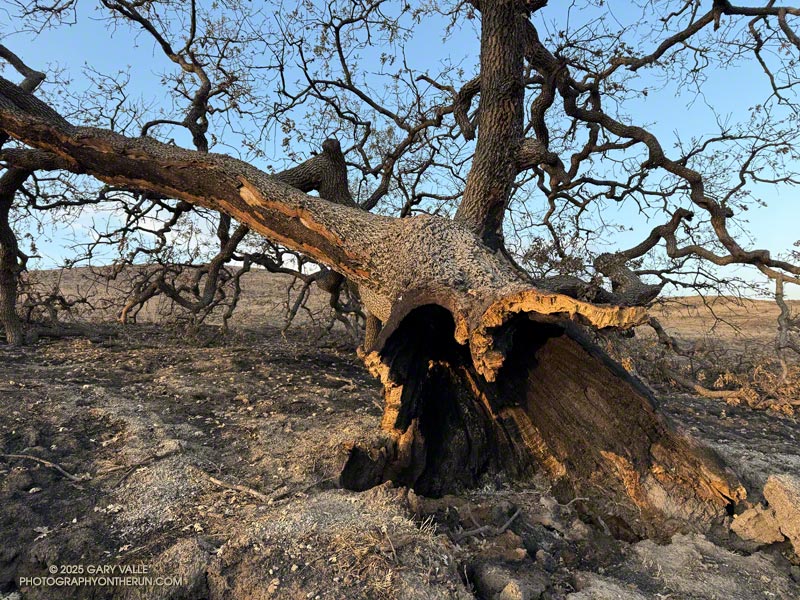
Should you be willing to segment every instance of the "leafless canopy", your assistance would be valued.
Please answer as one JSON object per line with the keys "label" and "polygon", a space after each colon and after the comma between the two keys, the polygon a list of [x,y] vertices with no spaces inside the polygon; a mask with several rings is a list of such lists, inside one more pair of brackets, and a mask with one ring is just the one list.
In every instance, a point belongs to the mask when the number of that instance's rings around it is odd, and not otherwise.
{"label": "leafless canopy", "polygon": [[[800,9],[770,1],[743,7],[724,1],[629,2],[619,15],[602,0],[549,4],[546,0],[434,0],[414,5],[383,0],[309,1],[291,7],[231,0],[200,7],[195,1],[101,0],[96,8],[112,29],[132,31],[165,61],[164,85],[172,105],[129,99],[125,73],[109,79],[95,73],[90,98],[53,98],[0,78],[0,129],[17,143],[0,152],[7,173],[26,172],[15,184],[17,209],[49,212],[88,203],[114,207],[119,220],[92,243],[118,243],[128,261],[149,262],[124,315],[157,293],[198,315],[225,300],[225,282],[232,282],[235,307],[239,275],[229,262],[293,271],[308,285],[315,281],[330,291],[335,309],[371,323],[363,359],[385,386],[384,428],[394,436],[396,454],[370,470],[410,485],[439,486],[458,465],[473,464],[476,473],[501,458],[523,470],[534,461],[577,494],[591,488],[599,508],[641,532],[664,531],[683,519],[709,520],[745,493],[731,475],[658,419],[645,389],[565,321],[576,320],[596,328],[627,328],[646,321],[644,310],[667,286],[722,290],[730,266],[754,268],[773,284],[781,308],[779,348],[795,350],[798,321],[784,300],[786,286],[800,283],[798,255],[775,256],[749,242],[738,219],[771,186],[792,188],[798,180],[797,27]],[[718,98],[721,73],[743,73],[764,96],[734,117],[708,100],[700,128],[680,102]],[[77,0],[14,1],[20,29],[36,31],[83,19]],[[200,222],[208,245],[195,252],[175,244],[177,231],[194,232]],[[634,226],[637,213],[651,222],[635,241],[610,245],[608,238]],[[89,175],[106,185],[87,200],[52,188],[83,185]],[[55,168],[73,175],[33,191],[26,178]],[[662,113],[649,124],[641,116],[665,94],[679,99],[656,104]],[[170,269],[181,261],[197,270],[188,283]],[[250,230],[270,240],[267,250],[246,246]],[[28,81],[36,74],[7,52],[8,61]],[[433,402],[453,404],[452,413],[430,411]],[[326,266],[321,272],[302,269],[306,259]]]}
{"label": "leafless canopy", "polygon": [[[593,0],[549,7],[547,2],[500,2],[497,29],[480,2],[433,2],[412,6],[383,1],[308,2],[288,12],[237,1],[209,7],[190,3],[101,1],[97,9],[110,27],[133,32],[142,45],[164,56],[162,83],[173,100],[171,108],[127,93],[130,74],[105,75],[90,70],[91,97],[69,97],[63,112],[92,115],[90,123],[125,133],[165,140],[186,138],[197,151],[232,150],[252,160],[303,162],[325,138],[338,138],[342,145],[346,196],[365,209],[402,216],[424,213],[452,215],[483,238],[488,246],[509,253],[540,285],[589,299],[635,305],[650,303],[667,286],[706,292],[731,292],[731,265],[749,265],[771,281],[781,299],[787,285],[800,283],[796,255],[775,256],[751,244],[738,219],[768,193],[767,186],[790,187],[797,183],[796,8],[772,2],[756,7],[717,1],[637,2],[622,10]],[[187,310],[204,313],[223,301],[234,308],[241,269],[230,270],[230,260],[296,273],[308,286],[316,279],[280,246],[249,243],[244,226],[232,232],[230,219],[166,197],[117,186],[96,191],[70,190],[61,177],[59,182],[17,186],[19,201],[37,209],[58,209],[70,204],[107,203],[120,216],[87,246],[89,254],[102,244],[125,249],[117,264],[143,261],[163,267],[142,272],[132,291],[123,319],[153,295],[165,294]],[[754,78],[746,84],[764,92],[758,103],[734,116],[708,105],[701,127],[682,108],[650,124],[638,121],[651,102],[669,106],[658,95],[679,94],[679,102],[699,104],[738,77]],[[71,0],[9,3],[19,28],[28,32],[66,26],[85,17],[88,7]],[[38,157],[10,148],[2,156],[9,166],[23,167],[32,175],[49,167]],[[608,243],[609,237],[636,224],[649,229],[639,242],[625,247]],[[197,244],[176,255],[174,231],[207,233]],[[781,322],[782,348],[793,348],[796,319],[787,308]],[[30,82],[38,75],[7,49],[2,56]],[[180,282],[168,265],[195,265],[194,282]],[[426,62],[419,57],[432,38],[443,39],[443,49]],[[480,66],[476,64],[477,41],[467,48],[478,20],[484,41]],[[622,206],[621,218],[608,216]]]}

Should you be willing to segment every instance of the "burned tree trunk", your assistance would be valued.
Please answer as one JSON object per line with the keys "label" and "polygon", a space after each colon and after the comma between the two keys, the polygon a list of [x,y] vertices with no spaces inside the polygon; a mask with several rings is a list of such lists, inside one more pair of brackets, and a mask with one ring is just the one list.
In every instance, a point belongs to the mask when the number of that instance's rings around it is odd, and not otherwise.
{"label": "burned tree trunk", "polygon": [[[24,269],[24,264],[20,264],[20,254],[16,236],[10,225],[10,213],[15,195],[26,179],[30,176],[32,171],[26,168],[8,168],[0,178],[0,323],[5,331],[7,342],[12,345],[22,345],[25,340],[24,330],[16,310],[19,275]],[[44,74],[29,67],[5,46],[0,45],[0,57],[7,61],[12,67],[24,77],[19,87],[23,93],[32,93],[44,79]],[[9,134],[0,128],[0,148],[9,139]]]}
{"label": "burned tree trunk", "polygon": [[[148,190],[224,212],[276,242],[313,257],[357,284],[365,307],[385,325],[373,346],[365,349],[364,360],[386,388],[383,427],[393,441],[376,460],[353,459],[344,479],[369,480],[358,468],[369,469],[374,479],[389,478],[432,495],[475,482],[482,473],[502,467],[520,478],[544,469],[564,497],[579,495],[591,498],[586,508],[621,533],[647,535],[703,527],[745,493],[714,457],[674,431],[657,413],[647,390],[578,332],[575,322],[597,328],[633,326],[647,318],[643,309],[591,304],[534,288],[500,253],[493,252],[464,224],[432,215],[393,219],[307,195],[239,160],[216,154],[202,154],[144,139],[130,139],[107,131],[73,126],[37,99],[0,78],[0,127],[21,141],[54,154],[68,170],[90,174],[105,182]],[[13,162],[15,156],[5,153],[0,158]]]}
{"label": "burned tree trunk", "polygon": [[[547,474],[560,501],[582,498],[581,509],[622,538],[661,537],[679,531],[702,529],[745,497],[745,491],[712,454],[678,433],[657,413],[655,401],[645,387],[611,359],[568,317],[595,318],[587,307],[557,307],[559,300],[530,293],[499,299],[484,312],[466,344],[460,343],[452,313],[434,298],[418,297],[406,302],[385,329],[374,350],[365,356],[366,364],[385,386],[385,404],[382,426],[390,441],[378,454],[355,450],[344,468],[344,481],[361,488],[386,478],[414,488],[418,493],[436,496],[477,485],[486,474],[502,472],[522,481],[538,471]],[[474,349],[489,342],[484,360],[476,360]],[[373,479],[364,479],[357,470]]]}
{"label": "burned tree trunk", "polygon": [[16,310],[18,283],[19,275],[22,270],[22,266],[19,262],[19,250],[16,236],[10,225],[10,212],[15,193],[31,172],[13,168],[7,170],[0,179],[0,324],[4,329],[7,342],[12,345],[22,345],[25,340],[24,330]]}

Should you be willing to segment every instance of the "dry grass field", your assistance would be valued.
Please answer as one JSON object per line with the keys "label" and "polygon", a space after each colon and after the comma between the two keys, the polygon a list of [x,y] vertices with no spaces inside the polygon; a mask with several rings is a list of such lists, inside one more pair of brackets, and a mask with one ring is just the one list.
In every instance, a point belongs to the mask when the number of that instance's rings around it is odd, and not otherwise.
{"label": "dry grass field", "polygon": [[[126,292],[130,288],[132,271],[124,272],[113,279],[108,278],[109,268],[101,267],[96,269],[80,268],[69,270],[36,271],[29,274],[29,279],[37,290],[58,293],[70,299],[81,297],[88,299],[93,306],[77,305],[70,315],[62,315],[65,319],[86,320],[99,323],[114,321],[117,317]],[[288,305],[292,304],[299,290],[299,285],[291,286],[292,278],[287,275],[270,273],[261,269],[255,269],[242,276],[242,298],[231,323],[234,328],[255,329],[269,325],[276,326],[281,324]],[[174,306],[169,300],[162,296],[149,301],[136,318],[137,323],[168,323],[177,316]],[[308,304],[310,311],[299,311],[298,324],[325,318],[327,299],[320,295],[316,287],[312,287],[312,296]],[[219,315],[212,315],[208,324],[220,324]]]}
{"label": "dry grass field", "polygon": [[[545,479],[522,483],[488,476],[480,488],[428,499],[388,483],[363,493],[342,488],[338,475],[354,443],[375,440],[380,419],[380,386],[369,377],[354,354],[354,344],[338,326],[328,333],[325,298],[315,295],[294,326],[282,334],[287,279],[255,271],[243,280],[244,295],[227,334],[222,335],[213,320],[187,335],[184,328],[161,325],[170,317],[168,304],[153,302],[133,326],[113,324],[114,308],[90,315],[78,306],[73,319],[91,319],[92,338],[44,339],[20,350],[0,345],[0,568],[0,597],[4,600],[65,598],[320,599],[364,598],[595,599],[800,599],[798,557],[788,537],[769,544],[742,540],[730,531],[733,515],[706,534],[686,532],[669,540],[619,540],[579,511],[580,503],[558,504]],[[716,452],[738,473],[756,504],[770,475],[800,478],[800,428],[793,414],[689,394],[654,375],[650,383],[667,418]],[[715,301],[710,309],[692,298],[672,301],[656,310],[672,333],[704,353],[726,350],[730,361],[754,348],[768,348],[774,335],[776,310],[768,303]],[[36,580],[50,573],[71,574],[95,569],[139,569],[167,579],[53,587]],[[88,291],[93,304],[100,305],[114,292],[84,272],[35,272],[40,282],[60,282],[64,295]],[[661,354],[649,333],[609,348],[647,378]]]}
{"label": "dry grass field", "polygon": [[[652,311],[669,330],[671,334],[684,339],[693,341],[704,339],[741,346],[748,343],[773,344],[777,331],[777,319],[780,311],[774,301],[764,300],[739,299],[728,297],[713,297],[704,299],[695,296],[668,298]],[[800,309],[800,301],[789,301],[789,305],[796,311]]]}
{"label": "dry grass field", "polygon": [[[757,300],[728,297],[692,297],[667,297],[652,310],[653,314],[659,318],[672,334],[690,341],[695,341],[703,338],[735,343],[753,341],[771,343],[774,339],[779,309],[772,300]],[[113,308],[102,309],[109,299],[116,299],[114,307],[121,305],[120,295],[130,280],[130,276],[124,272],[113,281],[102,277],[110,271],[105,266],[94,269],[84,268],[38,271],[28,274],[39,290],[56,290],[68,297],[87,296],[100,310],[78,309],[76,316],[101,321],[113,320],[116,314]],[[298,290],[287,289],[292,279],[284,274],[273,274],[261,269],[254,269],[242,277],[242,300],[233,320],[234,325],[243,328],[256,328],[280,322],[282,312]],[[139,317],[140,322],[162,322],[171,314],[171,305],[166,299],[159,299],[151,302]],[[315,315],[323,310],[328,302],[313,287],[310,305]],[[794,310],[800,310],[800,301],[788,301]],[[308,314],[301,312],[301,319],[308,320]]]}

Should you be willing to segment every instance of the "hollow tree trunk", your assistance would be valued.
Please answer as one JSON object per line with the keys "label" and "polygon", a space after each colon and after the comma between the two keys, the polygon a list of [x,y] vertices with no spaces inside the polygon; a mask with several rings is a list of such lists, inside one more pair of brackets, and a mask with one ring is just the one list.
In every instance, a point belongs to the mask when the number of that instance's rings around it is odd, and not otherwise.
{"label": "hollow tree trunk", "polygon": [[[202,154],[143,139],[129,139],[110,132],[71,125],[40,101],[0,78],[0,128],[25,143],[49,151],[71,171],[90,174],[109,183],[153,191],[225,212],[266,237],[318,260],[357,283],[367,309],[385,324],[374,345],[363,354],[366,365],[382,380],[385,390],[384,428],[393,440],[375,459],[365,460],[356,453],[342,477],[355,486],[387,477],[433,495],[477,480],[483,472],[504,468],[521,478],[543,468],[563,496],[589,496],[588,509],[618,532],[645,535],[702,527],[744,496],[744,490],[713,456],[674,431],[657,413],[647,390],[580,334],[575,322],[598,328],[632,326],[647,318],[643,309],[596,305],[533,288],[500,254],[490,251],[471,230],[457,222],[433,216],[393,219],[307,195],[239,160],[215,154]],[[3,160],[23,162],[23,156],[4,151]]]}
{"label": "hollow tree trunk", "polygon": [[[498,298],[471,327],[468,343],[459,343],[458,325],[440,297],[416,295],[402,302],[372,351],[364,357],[368,368],[382,381],[386,393],[382,427],[390,440],[377,453],[354,447],[343,471],[343,483],[358,490],[387,479],[413,488],[420,494],[437,496],[475,486],[488,474],[502,472],[522,480],[541,470],[552,480],[554,493],[563,502],[583,497],[579,508],[621,538],[664,537],[678,531],[701,530],[745,497],[745,491],[711,453],[676,432],[657,412],[655,402],[646,388],[596,346],[580,328],[565,318],[572,310],[556,306],[558,301],[529,294]],[[475,346],[489,345],[483,359],[476,360]],[[574,316],[598,317],[580,307]]]}

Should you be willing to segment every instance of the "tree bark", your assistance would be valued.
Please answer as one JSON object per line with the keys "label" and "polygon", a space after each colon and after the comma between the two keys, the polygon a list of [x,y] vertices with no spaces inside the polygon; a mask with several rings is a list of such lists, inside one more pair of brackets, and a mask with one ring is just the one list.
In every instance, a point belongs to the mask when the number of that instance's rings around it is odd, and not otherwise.
{"label": "tree bark", "polygon": [[454,218],[478,235],[488,247],[497,250],[503,245],[502,224],[513,182],[518,171],[517,162],[523,129],[523,104],[524,100],[522,26],[519,0],[494,0],[481,5],[481,26],[480,85],[481,91],[478,122],[479,135],[472,166],[468,175],[463,199]]}
{"label": "tree bark", "polygon": [[381,379],[385,389],[385,409],[381,426],[389,438],[379,453],[352,452],[344,471],[344,481],[359,490],[386,478],[414,488],[419,494],[436,496],[481,484],[487,474],[503,472],[521,481],[540,470],[551,479],[556,497],[563,502],[582,497],[579,508],[621,538],[632,540],[642,537],[666,537],[677,531],[702,530],[745,497],[745,492],[733,475],[725,471],[713,454],[679,433],[657,412],[655,400],[644,386],[613,361],[576,326],[529,309],[511,314],[496,308],[486,312],[490,323],[503,323],[490,329],[494,350],[504,354],[485,377],[465,346],[457,343],[452,316],[432,298],[419,298],[407,304],[414,307],[401,319],[396,317],[384,330],[378,348],[364,357],[368,368]]}
{"label": "tree bark", "polygon": [[674,431],[657,413],[648,391],[581,334],[575,322],[595,327],[629,327],[646,320],[641,308],[591,304],[531,287],[515,268],[461,223],[430,215],[393,219],[307,195],[239,160],[216,154],[202,154],[144,139],[130,139],[107,131],[73,126],[32,96],[0,78],[0,127],[22,142],[55,154],[74,172],[90,174],[108,183],[140,188],[222,211],[276,242],[312,257],[357,283],[366,308],[384,324],[374,344],[363,355],[366,365],[384,382],[385,410],[382,426],[391,441],[373,457],[354,451],[341,480],[356,488],[388,478],[436,495],[476,483],[484,473],[503,470],[523,479],[539,469],[550,475],[562,497],[589,496],[586,510],[620,534],[632,536],[665,534],[684,529],[701,529],[744,496],[744,490],[713,456]]}
{"label": "tree bark", "polygon": [[[19,261],[20,254],[16,237],[10,225],[10,212],[16,192],[31,173],[30,169],[20,168],[10,168],[0,178],[0,322],[5,332],[7,343],[16,346],[24,345],[25,340],[24,329],[16,311],[19,276],[23,268]],[[0,44],[0,57],[9,63],[24,78],[19,87],[23,93],[32,93],[45,78],[44,74],[28,67],[20,58],[4,46]],[[8,140],[9,134],[0,128],[0,148]]]}
{"label": "tree bark", "polygon": [[16,236],[10,225],[10,213],[15,193],[31,173],[20,168],[9,168],[0,179],[0,323],[4,329],[7,342],[12,345],[19,346],[23,345],[25,341],[24,329],[17,313],[16,308],[18,289],[18,280],[22,267],[19,262],[19,250]]}

